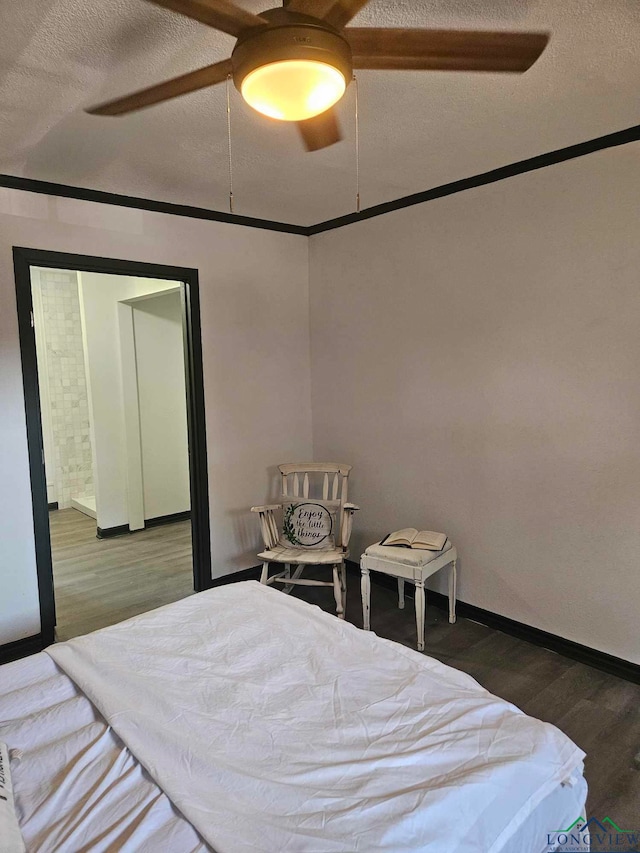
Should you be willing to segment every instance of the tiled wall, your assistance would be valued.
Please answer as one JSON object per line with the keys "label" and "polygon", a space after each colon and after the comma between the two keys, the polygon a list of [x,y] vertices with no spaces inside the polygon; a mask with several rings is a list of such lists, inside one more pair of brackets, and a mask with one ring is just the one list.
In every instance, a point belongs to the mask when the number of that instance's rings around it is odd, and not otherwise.
{"label": "tiled wall", "polygon": [[[41,270],[39,275],[44,332],[43,336],[46,349],[46,372],[50,401],[50,419],[54,460],[46,459],[46,465],[54,467],[55,498],[61,508],[70,506],[71,497],[93,495],[92,459],[90,437],[88,404],[77,277],[76,273],[56,270]],[[39,360],[39,370],[44,367]]]}

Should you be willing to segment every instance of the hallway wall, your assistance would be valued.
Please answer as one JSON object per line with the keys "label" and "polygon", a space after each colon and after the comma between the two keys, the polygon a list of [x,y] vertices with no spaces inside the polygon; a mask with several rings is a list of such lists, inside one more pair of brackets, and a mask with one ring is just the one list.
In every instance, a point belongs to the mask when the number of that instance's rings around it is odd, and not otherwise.
{"label": "hallway wall", "polygon": [[147,520],[188,511],[190,507],[190,488],[184,352],[181,299],[179,291],[133,302],[133,324],[134,328],[140,426],[141,466],[143,490],[144,519]]}
{"label": "hallway wall", "polygon": [[107,529],[127,525],[129,517],[127,494],[127,453],[123,404],[122,373],[117,303],[162,290],[176,288],[177,282],[130,276],[80,272],[79,276],[80,288],[80,301],[88,375],[90,418],[92,430],[93,462],[95,474],[97,522],[98,528]]}

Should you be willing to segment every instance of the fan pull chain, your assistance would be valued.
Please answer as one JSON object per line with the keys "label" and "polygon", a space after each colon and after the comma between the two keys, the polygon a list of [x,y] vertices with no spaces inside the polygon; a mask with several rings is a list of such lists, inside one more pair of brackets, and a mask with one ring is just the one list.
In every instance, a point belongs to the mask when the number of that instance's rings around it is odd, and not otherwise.
{"label": "fan pull chain", "polygon": [[226,102],[227,120],[228,142],[228,156],[229,178],[229,207],[230,213],[233,213],[233,177],[232,154],[231,122],[230,99],[230,85],[231,75],[229,74],[226,79]]}
{"label": "fan pull chain", "polygon": [[360,186],[359,163],[359,128],[358,105],[358,83],[356,75],[354,73],[353,78],[355,93],[355,150],[356,172],[356,212],[360,212]]}

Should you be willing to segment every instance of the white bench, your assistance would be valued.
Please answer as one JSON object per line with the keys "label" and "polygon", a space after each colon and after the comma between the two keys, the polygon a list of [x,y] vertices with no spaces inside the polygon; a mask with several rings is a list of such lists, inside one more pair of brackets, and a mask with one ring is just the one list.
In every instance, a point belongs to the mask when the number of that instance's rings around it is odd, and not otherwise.
{"label": "white bench", "polygon": [[406,580],[415,584],[415,602],[417,633],[417,647],[420,651],[424,650],[425,600],[424,581],[441,569],[450,566],[449,581],[449,623],[455,623],[456,583],[456,573],[457,553],[455,547],[448,541],[443,551],[435,552],[431,551],[381,545],[377,543],[368,547],[361,557],[361,583],[364,630],[370,630],[370,571],[377,571],[398,578],[399,608],[404,608],[404,585]]}

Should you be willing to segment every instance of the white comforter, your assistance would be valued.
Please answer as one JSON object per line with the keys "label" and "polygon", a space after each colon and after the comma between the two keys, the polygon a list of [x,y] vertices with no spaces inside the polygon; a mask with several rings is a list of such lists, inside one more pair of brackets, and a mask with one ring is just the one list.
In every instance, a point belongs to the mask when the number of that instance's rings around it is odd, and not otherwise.
{"label": "white comforter", "polygon": [[49,648],[49,654],[81,688],[167,795],[218,853],[287,853],[349,851],[497,853],[540,801],[579,766],[585,755],[555,727],[524,716],[519,710],[485,691],[471,678],[422,655],[358,629],[300,601],[250,581],[215,589],[92,634]]}

